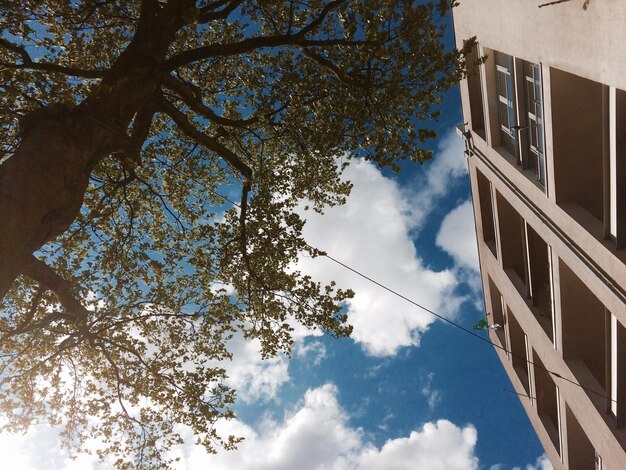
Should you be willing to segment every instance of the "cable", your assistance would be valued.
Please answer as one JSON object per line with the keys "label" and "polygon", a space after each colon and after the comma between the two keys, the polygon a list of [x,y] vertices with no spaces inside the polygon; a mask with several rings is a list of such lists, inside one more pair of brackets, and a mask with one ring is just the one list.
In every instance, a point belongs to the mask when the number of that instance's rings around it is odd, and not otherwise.
{"label": "cable", "polygon": [[[516,353],[478,334],[418,303],[387,286],[344,263],[333,257],[322,250],[320,250],[305,242],[306,245],[313,250],[321,253],[326,258],[347,270],[348,270],[394,295],[464,332],[510,355],[524,360],[526,363],[543,370],[552,376],[579,387],[604,399],[617,403],[617,400],[610,398],[606,395],[596,391],[577,382],[562,376],[558,373],[550,370],[544,366],[529,360],[526,356]],[[206,190],[237,207],[241,207],[237,203],[215,191],[208,189]],[[527,396],[516,393],[522,396]],[[527,397],[532,399],[533,397]]]}
{"label": "cable", "polygon": [[[568,378],[564,377],[558,373],[550,370],[544,366],[531,361],[526,357],[515,353],[500,345],[476,333],[414,301],[368,276],[351,267],[327,254],[324,254],[325,257],[339,265],[400,298],[417,307],[470,335],[507,353],[524,360],[535,367],[542,369],[555,377],[559,378],[574,385],[578,386],[587,391],[595,394],[605,399],[617,402],[605,395]],[[315,248],[308,244],[308,247]]]}

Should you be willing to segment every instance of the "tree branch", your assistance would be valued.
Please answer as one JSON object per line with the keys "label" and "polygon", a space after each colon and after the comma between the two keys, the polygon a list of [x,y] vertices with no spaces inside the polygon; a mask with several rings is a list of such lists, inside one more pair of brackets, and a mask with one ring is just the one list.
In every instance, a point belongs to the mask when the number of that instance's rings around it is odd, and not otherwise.
{"label": "tree branch", "polygon": [[[240,227],[240,248],[250,276],[251,276],[255,273],[251,265],[247,249],[247,232],[246,228],[247,208],[249,192],[251,188],[249,179],[245,179],[243,185],[240,206],[240,215],[239,219]],[[250,295],[250,277],[248,279],[248,292]]]}
{"label": "tree branch", "polygon": [[336,0],[328,3],[316,18],[307,25],[294,34],[267,36],[259,36],[245,39],[236,43],[226,44],[216,43],[183,52],[173,56],[163,64],[164,71],[170,71],[189,63],[215,57],[220,57],[244,54],[262,48],[271,48],[292,45],[314,47],[344,45],[357,46],[370,44],[370,41],[355,41],[344,39],[312,40],[306,40],[305,36],[319,27],[331,11],[351,0]]}
{"label": "tree branch", "polygon": [[141,0],[140,11],[140,21],[146,17],[151,16],[155,14],[160,10],[160,6],[158,0]]}
{"label": "tree branch", "polygon": [[210,150],[216,153],[228,163],[233,168],[239,172],[244,178],[251,179],[252,175],[252,169],[247,165],[232,151],[219,142],[216,138],[207,135],[197,130],[193,124],[188,120],[186,116],[171,103],[164,99],[162,100],[162,111],[169,116],[184,134],[196,141]]}
{"label": "tree branch", "polygon": [[268,119],[285,110],[291,104],[289,100],[276,109],[261,115],[255,115],[249,118],[236,120],[227,118],[220,116],[214,111],[203,103],[202,96],[202,90],[192,84],[184,82],[172,76],[168,76],[164,80],[164,85],[171,91],[175,93],[177,98],[179,99],[192,110],[200,115],[221,126],[241,128],[251,130],[247,127],[257,122],[261,119]]}
{"label": "tree branch", "polygon": [[321,12],[319,16],[308,25],[301,29],[296,35],[297,36],[303,37],[307,34],[312,31],[320,25],[321,25],[324,20],[330,12],[331,10],[335,9],[351,0],[336,0],[328,3]]}
{"label": "tree branch", "polygon": [[133,150],[138,152],[147,138],[149,133],[152,122],[156,109],[152,107],[141,109],[137,114],[134,120],[130,138],[130,142]]}
{"label": "tree branch", "polygon": [[324,67],[328,69],[343,83],[349,86],[365,89],[369,88],[367,83],[354,78],[350,73],[344,71],[330,60],[320,54],[306,48],[301,48],[302,54]]}
{"label": "tree branch", "polygon": [[358,47],[380,44],[380,41],[360,40],[350,40],[338,38],[322,40],[309,40],[300,38],[296,35],[279,35],[277,36],[261,36],[246,39],[237,43],[227,44],[216,43],[206,46],[186,51],[172,57],[161,65],[164,71],[169,72],[190,63],[216,57],[224,57],[238,55],[242,55],[255,50],[265,48],[274,48],[284,46],[321,47],[341,46]]}
{"label": "tree branch", "polygon": [[189,122],[186,116],[172,104],[163,99],[164,112],[169,115],[181,130],[185,134],[219,155],[233,167],[238,170],[243,177],[242,191],[240,207],[240,236],[239,238],[241,251],[248,269],[252,274],[252,270],[247,252],[247,243],[246,222],[248,197],[251,187],[252,169],[248,166],[233,152],[224,146],[215,139],[197,130],[193,124]]}
{"label": "tree branch", "polygon": [[3,38],[0,38],[0,46],[19,55],[22,59],[23,63],[19,64],[3,62],[0,62],[0,66],[15,69],[27,69],[36,70],[44,72],[59,73],[66,75],[87,78],[101,78],[105,76],[106,70],[90,69],[85,69],[63,66],[55,63],[45,62],[34,62],[24,46],[15,44]]}
{"label": "tree branch", "polygon": [[[200,23],[205,23],[216,20],[225,19],[237,8],[245,1],[243,0],[218,0],[200,9],[198,21]],[[220,10],[216,10],[224,5],[226,6]]]}
{"label": "tree branch", "polygon": [[69,282],[58,274],[50,267],[40,260],[32,256],[24,263],[22,271],[23,274],[39,283],[43,287],[53,292],[67,313],[73,317],[74,321],[84,323],[89,316],[89,312],[75,295],[72,287]]}
{"label": "tree branch", "polygon": [[173,209],[170,209],[164,196],[155,189],[153,187],[150,183],[133,172],[134,177],[147,188],[149,192],[155,196],[160,200],[161,204],[165,210],[176,222],[181,228],[183,235],[186,234],[186,228],[179,215],[176,214]]}
{"label": "tree branch", "polygon": [[29,330],[32,322],[35,316],[35,314],[38,308],[45,290],[41,285],[37,290],[31,301],[31,305],[28,311],[24,317],[16,327],[6,332],[2,337],[0,342],[5,340],[8,338],[19,335]]}
{"label": "tree branch", "polygon": [[257,118],[235,120],[222,117],[218,115],[210,108],[203,103],[201,93],[199,90],[194,89],[192,85],[184,83],[172,76],[167,76],[164,80],[164,85],[176,94],[178,98],[186,104],[192,110],[202,116],[219,125],[241,128],[244,128],[258,120]]}
{"label": "tree branch", "polygon": [[155,106],[150,105],[139,110],[135,116],[130,136],[128,140],[128,148],[125,155],[126,159],[121,158],[122,164],[126,163],[127,159],[131,167],[138,166],[141,164],[141,149],[149,134],[156,108]]}

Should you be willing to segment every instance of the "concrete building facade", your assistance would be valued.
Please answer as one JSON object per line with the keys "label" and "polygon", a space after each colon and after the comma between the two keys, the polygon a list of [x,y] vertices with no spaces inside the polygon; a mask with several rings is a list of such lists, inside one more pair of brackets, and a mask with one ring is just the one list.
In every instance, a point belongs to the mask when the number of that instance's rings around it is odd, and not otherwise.
{"label": "concrete building facade", "polygon": [[626,1],[574,0],[537,8],[549,0],[463,0],[453,13],[457,48],[474,35],[479,45],[473,59],[485,58],[460,85],[465,125],[459,130],[465,140],[470,175],[482,277],[489,323],[502,325],[488,333],[554,468],[626,470],[626,52]]}

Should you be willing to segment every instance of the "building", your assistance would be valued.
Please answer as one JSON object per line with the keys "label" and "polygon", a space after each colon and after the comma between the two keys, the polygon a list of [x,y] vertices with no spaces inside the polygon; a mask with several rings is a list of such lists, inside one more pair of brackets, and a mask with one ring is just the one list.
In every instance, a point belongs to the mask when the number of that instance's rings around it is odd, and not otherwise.
{"label": "building", "polygon": [[489,333],[503,364],[555,469],[626,470],[626,51],[626,1],[572,0],[538,8],[545,0],[462,0],[453,13],[457,47],[475,35],[479,45],[474,58],[486,57],[483,64],[473,67],[473,74],[460,85],[465,126],[460,131],[465,139],[473,199],[482,277],[489,323],[502,325]]}

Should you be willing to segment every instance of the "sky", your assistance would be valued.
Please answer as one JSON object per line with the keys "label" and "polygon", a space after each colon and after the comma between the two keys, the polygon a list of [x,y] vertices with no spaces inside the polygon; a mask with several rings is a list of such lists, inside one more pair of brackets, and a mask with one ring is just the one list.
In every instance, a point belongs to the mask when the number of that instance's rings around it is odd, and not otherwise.
{"label": "sky", "polygon": [[[292,359],[283,356],[261,361],[258,344],[235,336],[229,344],[234,359],[226,365],[230,384],[238,390],[235,420],[217,423],[221,433],[246,437],[237,450],[209,455],[194,444],[192,432],[180,426],[186,442],[173,450],[172,456],[180,458],[177,469],[272,470],[290,469],[437,470],[547,470],[552,468],[492,347],[448,325],[400,298],[324,258],[303,258],[297,267],[322,282],[336,281],[339,287],[354,289],[355,295],[346,306],[354,330],[350,339],[334,339],[296,327]],[[435,157],[422,165],[404,164],[399,175],[381,171],[368,162],[353,162],[344,175],[355,185],[345,205],[327,210],[324,215],[306,213],[305,239],[312,245],[414,301],[469,328],[484,315],[468,175],[462,140],[453,128],[462,122],[458,89],[449,91],[436,127],[439,137],[431,144]],[[42,470],[111,469],[110,462],[99,463],[95,457],[83,453],[73,460],[59,447],[58,430],[41,423],[25,434],[0,434],[0,454],[4,469]]]}
{"label": "sky", "polygon": [[[400,298],[324,258],[302,258],[298,267],[323,283],[334,279],[340,287],[351,287],[356,293],[346,306],[354,329],[351,339],[334,339],[296,327],[293,357],[280,356],[263,361],[258,354],[258,344],[236,337],[231,340],[232,362],[226,364],[230,384],[239,390],[235,420],[217,423],[221,432],[246,437],[237,450],[209,455],[194,444],[190,431],[180,426],[187,442],[172,451],[180,460],[177,469],[304,469],[545,470],[551,468],[493,348],[449,325]],[[406,165],[399,174],[383,173],[369,162],[357,161],[345,173],[354,186],[346,205],[327,210],[324,215],[306,213],[305,237],[308,242],[410,299],[468,327],[484,316],[468,176],[462,142],[453,129],[461,120],[459,95],[456,89],[449,92],[438,127],[439,137],[433,144],[434,159],[421,165]],[[113,467],[85,454],[72,461],[58,445],[57,429],[40,424],[24,435],[0,435],[0,452],[4,465],[18,469],[105,469]]]}

